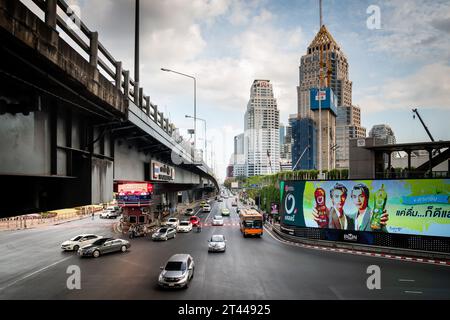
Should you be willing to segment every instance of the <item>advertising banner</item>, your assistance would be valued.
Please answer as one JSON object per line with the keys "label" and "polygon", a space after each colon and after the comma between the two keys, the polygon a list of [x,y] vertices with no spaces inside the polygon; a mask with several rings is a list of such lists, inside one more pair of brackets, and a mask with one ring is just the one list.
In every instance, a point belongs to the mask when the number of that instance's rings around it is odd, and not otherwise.
{"label": "advertising banner", "polygon": [[319,110],[319,100],[320,102],[320,108],[323,110],[331,110],[336,116],[337,112],[337,98],[332,89],[328,88],[321,89],[320,91],[316,88],[310,88],[310,106],[311,110]]}
{"label": "advertising banner", "polygon": [[450,179],[411,179],[409,180],[365,180],[323,181],[281,181],[280,186],[280,193],[282,220],[286,225],[354,231],[383,232],[416,235],[450,237]]}
{"label": "advertising banner", "polygon": [[278,214],[279,212],[278,203],[272,202],[271,205],[271,214]]}
{"label": "advertising banner", "polygon": [[175,168],[167,165],[158,161],[152,160],[151,163],[151,179],[157,181],[168,181],[166,182],[173,181],[175,178]]}

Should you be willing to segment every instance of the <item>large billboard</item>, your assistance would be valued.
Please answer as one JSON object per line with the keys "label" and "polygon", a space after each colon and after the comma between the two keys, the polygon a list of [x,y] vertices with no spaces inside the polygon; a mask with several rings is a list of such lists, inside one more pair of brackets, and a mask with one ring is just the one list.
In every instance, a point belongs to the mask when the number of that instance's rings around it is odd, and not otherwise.
{"label": "large billboard", "polygon": [[450,237],[450,179],[417,179],[415,180],[361,180],[329,181],[281,181],[280,186],[280,193],[282,220],[285,225],[295,226],[356,231],[383,232],[402,234]]}

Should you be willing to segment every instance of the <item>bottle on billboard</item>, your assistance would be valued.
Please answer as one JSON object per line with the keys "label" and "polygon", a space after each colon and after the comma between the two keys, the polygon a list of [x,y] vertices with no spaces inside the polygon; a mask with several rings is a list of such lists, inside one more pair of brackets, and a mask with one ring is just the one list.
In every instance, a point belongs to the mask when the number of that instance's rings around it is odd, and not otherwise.
{"label": "bottle on billboard", "polygon": [[314,193],[315,199],[316,204],[315,207],[318,213],[319,219],[319,227],[324,228],[322,227],[327,227],[329,222],[329,218],[326,205],[326,194],[324,189],[322,188],[317,188]]}
{"label": "bottle on billboard", "polygon": [[371,227],[373,230],[377,230],[381,229],[381,227],[380,220],[386,205],[387,199],[387,194],[384,189],[384,185],[383,183],[381,187],[375,194],[374,203],[374,207],[371,219]]}

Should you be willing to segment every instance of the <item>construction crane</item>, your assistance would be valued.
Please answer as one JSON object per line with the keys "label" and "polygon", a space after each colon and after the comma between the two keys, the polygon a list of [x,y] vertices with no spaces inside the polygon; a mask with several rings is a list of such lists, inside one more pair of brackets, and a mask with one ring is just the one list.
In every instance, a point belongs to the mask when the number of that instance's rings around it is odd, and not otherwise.
{"label": "construction crane", "polygon": [[[435,141],[429,130],[425,124],[417,109],[417,108],[413,109],[412,110],[413,114],[413,118],[414,120],[416,115],[417,115],[419,119],[426,131],[428,135],[432,142],[434,142]],[[437,153],[441,154],[440,150],[435,150],[433,153],[433,155]]]}
{"label": "construction crane", "polygon": [[417,109],[417,108],[413,109],[412,108],[412,112],[416,114],[413,114],[413,119],[415,119],[415,115],[417,115],[420,121],[424,127],[427,133],[431,140],[432,141],[434,142],[435,141],[429,130],[422,119]]}

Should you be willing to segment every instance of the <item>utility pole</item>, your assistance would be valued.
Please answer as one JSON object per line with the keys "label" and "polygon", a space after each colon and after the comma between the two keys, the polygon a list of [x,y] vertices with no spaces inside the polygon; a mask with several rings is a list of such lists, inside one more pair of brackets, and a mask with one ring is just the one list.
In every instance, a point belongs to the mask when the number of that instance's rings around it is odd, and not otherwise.
{"label": "utility pole", "polygon": [[136,88],[139,88],[139,28],[139,0],[135,0],[135,53],[134,78],[136,84],[135,84],[135,95],[139,93],[136,90],[139,91]]}

